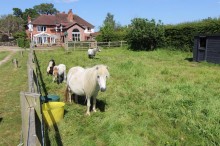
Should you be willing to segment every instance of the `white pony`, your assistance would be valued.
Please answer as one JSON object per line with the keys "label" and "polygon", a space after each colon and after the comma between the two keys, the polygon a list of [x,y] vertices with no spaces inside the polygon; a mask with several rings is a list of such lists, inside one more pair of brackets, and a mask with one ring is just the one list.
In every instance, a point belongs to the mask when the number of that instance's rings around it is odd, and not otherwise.
{"label": "white pony", "polygon": [[69,71],[67,75],[67,79],[66,98],[66,102],[68,97],[69,98],[69,102],[72,102],[71,95],[74,94],[76,95],[76,100],[78,99],[77,95],[82,96],[86,96],[87,104],[87,110],[86,115],[90,115],[90,105],[91,107],[90,100],[92,96],[93,98],[93,111],[96,112],[96,98],[100,89],[101,93],[102,92],[106,91],[106,80],[109,76],[108,67],[104,65],[97,65],[91,68],[85,68],[87,69],[78,66],[76,67],[72,67]]}
{"label": "white pony", "polygon": [[62,81],[66,82],[66,66],[63,64],[59,64],[58,66],[54,66],[53,69],[53,81],[54,83],[56,79],[58,84],[62,82]]}
{"label": "white pony", "polygon": [[88,49],[88,57],[90,58],[94,58],[97,52],[100,52],[102,50],[98,47],[96,48],[92,48]]}
{"label": "white pony", "polygon": [[47,75],[51,74],[52,76],[53,72],[53,69],[55,65],[55,62],[52,58],[49,62],[47,69]]}

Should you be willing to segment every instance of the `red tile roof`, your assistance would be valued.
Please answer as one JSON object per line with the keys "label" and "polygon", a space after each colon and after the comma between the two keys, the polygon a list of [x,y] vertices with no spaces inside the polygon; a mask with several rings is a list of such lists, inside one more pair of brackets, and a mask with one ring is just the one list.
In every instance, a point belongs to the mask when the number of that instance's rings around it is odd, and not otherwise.
{"label": "red tile roof", "polygon": [[70,22],[68,19],[68,14],[63,13],[59,13],[55,15],[44,15],[46,14],[41,15],[32,22],[35,25],[50,25],[55,26],[56,24],[60,24],[64,25],[65,28],[71,27],[73,25],[77,23],[78,25],[82,25],[80,26],[84,28],[87,27],[94,28],[94,26],[85,20],[78,16],[74,14],[73,15],[73,22]]}

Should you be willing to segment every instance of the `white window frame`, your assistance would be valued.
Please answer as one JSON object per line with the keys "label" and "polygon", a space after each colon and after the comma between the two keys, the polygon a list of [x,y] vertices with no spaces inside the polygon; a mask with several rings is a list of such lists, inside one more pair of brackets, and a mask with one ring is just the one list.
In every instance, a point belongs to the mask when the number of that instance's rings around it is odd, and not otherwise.
{"label": "white window frame", "polygon": [[40,26],[37,26],[37,31],[40,32],[46,32],[47,29],[46,26],[42,25],[38,25]]}
{"label": "white window frame", "polygon": [[75,41],[80,41],[80,31],[78,29],[74,29],[74,30],[78,30],[78,32],[73,31],[72,34],[72,40]]}

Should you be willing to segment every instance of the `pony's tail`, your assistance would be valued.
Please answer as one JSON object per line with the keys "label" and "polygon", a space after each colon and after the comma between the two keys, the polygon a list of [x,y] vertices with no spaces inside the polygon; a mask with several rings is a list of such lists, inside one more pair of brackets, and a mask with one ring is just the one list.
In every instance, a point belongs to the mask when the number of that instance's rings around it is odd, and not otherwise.
{"label": "pony's tail", "polygon": [[68,93],[69,89],[68,91],[68,86],[66,86],[65,95],[65,102],[67,102],[68,98],[69,93],[68,95]]}

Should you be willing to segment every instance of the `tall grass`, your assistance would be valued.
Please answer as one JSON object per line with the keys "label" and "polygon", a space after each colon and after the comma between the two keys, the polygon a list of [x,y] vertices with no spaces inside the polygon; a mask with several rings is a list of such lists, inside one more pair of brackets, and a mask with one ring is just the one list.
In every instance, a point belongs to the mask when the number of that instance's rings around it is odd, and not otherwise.
{"label": "tall grass", "polygon": [[[20,56],[20,53],[16,53],[13,57],[18,59],[19,63],[19,68],[15,69],[14,66],[10,60],[6,63],[5,63],[0,66],[0,145],[3,146],[14,146],[19,144],[20,142],[21,124],[21,120],[20,99],[20,94],[18,94],[22,91],[27,91],[27,53],[25,52],[23,57]],[[10,53],[5,53],[8,54]]]}
{"label": "tall grass", "polygon": [[61,138],[62,144],[66,146],[77,145],[132,145],[219,145],[220,141],[220,116],[218,108],[220,107],[220,78],[219,74],[220,66],[212,64],[191,62],[192,53],[185,53],[176,51],[160,50],[149,52],[135,52],[120,48],[115,49],[104,49],[96,55],[96,59],[88,59],[87,55],[85,51],[77,51],[67,54],[62,50],[42,52],[37,52],[47,89],[50,94],[56,94],[60,96],[62,101],[64,97],[65,84],[58,85],[52,82],[52,77],[46,75],[46,68],[50,59],[53,58],[57,64],[62,63],[66,64],[68,69],[73,66],[78,66],[89,67],[98,64],[105,64],[109,66],[111,76],[107,84],[107,92],[98,94],[98,105],[99,111],[96,113],[92,113],[90,117],[84,116],[86,109],[85,105],[69,104],[65,106],[66,113],[63,120],[59,125],[59,131],[49,130],[49,141],[51,145],[59,145],[57,138]]}

